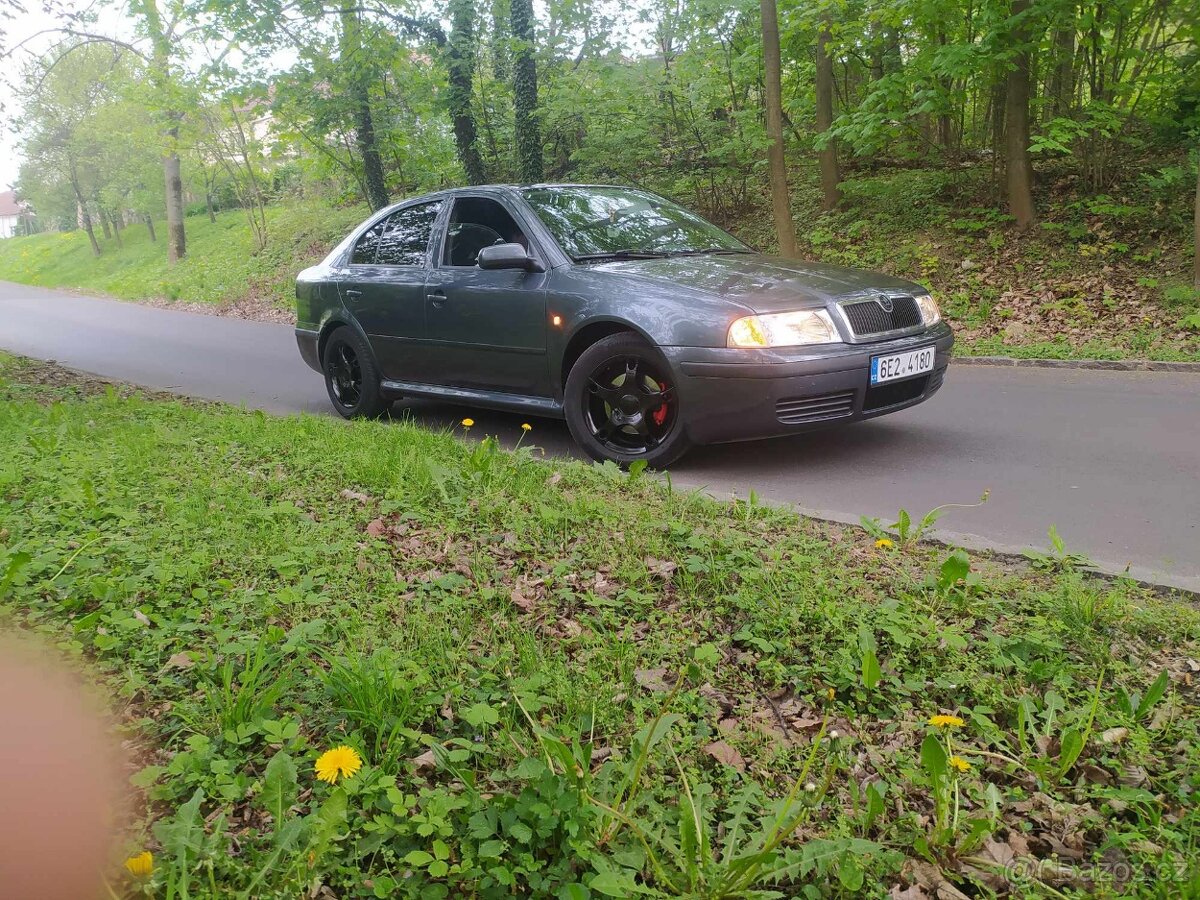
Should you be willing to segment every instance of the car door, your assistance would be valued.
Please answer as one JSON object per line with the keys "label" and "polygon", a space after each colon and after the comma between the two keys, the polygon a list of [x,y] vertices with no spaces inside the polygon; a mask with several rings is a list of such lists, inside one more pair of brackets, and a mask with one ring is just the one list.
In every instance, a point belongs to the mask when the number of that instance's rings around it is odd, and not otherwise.
{"label": "car door", "polygon": [[345,271],[339,283],[343,301],[365,331],[385,379],[403,381],[424,381],[423,342],[426,337],[424,286],[429,272],[429,243],[443,205],[441,200],[406,207],[392,213],[371,226],[354,245]]}
{"label": "car door", "polygon": [[546,344],[547,336],[546,275],[517,269],[483,270],[476,265],[478,250],[495,243],[517,242],[537,254],[514,212],[497,198],[462,194],[454,198],[442,232],[436,260],[426,282],[426,320],[430,354],[429,373],[439,384],[536,396],[551,396]]}

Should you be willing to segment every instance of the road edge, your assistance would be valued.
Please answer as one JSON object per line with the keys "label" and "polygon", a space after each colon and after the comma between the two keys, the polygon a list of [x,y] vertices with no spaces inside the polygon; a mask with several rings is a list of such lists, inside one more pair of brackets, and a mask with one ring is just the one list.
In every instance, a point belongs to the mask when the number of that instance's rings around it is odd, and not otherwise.
{"label": "road edge", "polygon": [[1133,359],[1112,360],[1084,359],[1021,358],[1005,356],[954,356],[952,362],[957,365],[979,366],[1103,370],[1129,372],[1135,371],[1200,373],[1200,362]]}

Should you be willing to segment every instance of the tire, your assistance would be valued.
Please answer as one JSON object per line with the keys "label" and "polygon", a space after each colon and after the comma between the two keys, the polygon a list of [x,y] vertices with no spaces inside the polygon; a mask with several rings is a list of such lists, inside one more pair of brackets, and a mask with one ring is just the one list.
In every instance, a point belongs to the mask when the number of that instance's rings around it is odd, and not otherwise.
{"label": "tire", "polygon": [[598,461],[610,460],[623,467],[642,459],[651,468],[667,467],[691,447],[685,431],[680,399],[669,364],[658,350],[637,335],[625,332],[607,336],[586,349],[571,368],[564,392],[564,409],[567,425],[574,439],[589,456]]}
{"label": "tire", "polygon": [[380,375],[372,354],[365,340],[349,326],[337,327],[328,338],[322,356],[322,368],[329,397],[336,411],[345,418],[378,418],[391,407],[391,401],[382,396]]}

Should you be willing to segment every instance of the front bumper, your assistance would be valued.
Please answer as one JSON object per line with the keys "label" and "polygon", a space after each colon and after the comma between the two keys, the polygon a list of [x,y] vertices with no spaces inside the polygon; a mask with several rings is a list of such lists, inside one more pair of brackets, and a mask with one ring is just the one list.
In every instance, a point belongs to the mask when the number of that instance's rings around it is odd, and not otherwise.
{"label": "front bumper", "polygon": [[[920,334],[868,344],[842,344],[790,350],[753,350],[714,348],[662,348],[675,372],[690,440],[703,444],[789,435],[882,415],[918,404],[940,389],[951,354],[953,334],[944,322]],[[934,369],[923,376],[873,387],[868,384],[871,357],[932,345],[936,347]]]}

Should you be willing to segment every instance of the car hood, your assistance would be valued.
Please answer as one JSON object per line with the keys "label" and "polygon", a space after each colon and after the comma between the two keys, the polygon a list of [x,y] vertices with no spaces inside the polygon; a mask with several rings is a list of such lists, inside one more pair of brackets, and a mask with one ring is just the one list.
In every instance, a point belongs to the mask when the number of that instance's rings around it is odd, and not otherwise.
{"label": "car hood", "polygon": [[608,272],[669,283],[706,292],[739,304],[757,313],[776,312],[825,305],[828,301],[866,293],[889,291],[908,293],[924,293],[925,289],[915,283],[884,274],[822,263],[780,258],[757,254],[717,254],[617,261],[601,264],[598,269]]}

